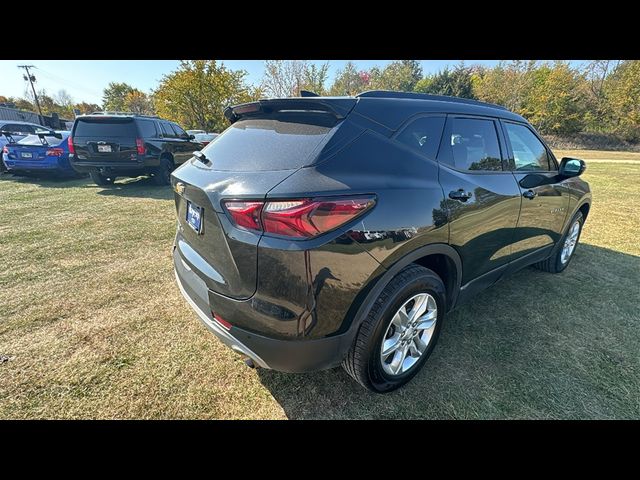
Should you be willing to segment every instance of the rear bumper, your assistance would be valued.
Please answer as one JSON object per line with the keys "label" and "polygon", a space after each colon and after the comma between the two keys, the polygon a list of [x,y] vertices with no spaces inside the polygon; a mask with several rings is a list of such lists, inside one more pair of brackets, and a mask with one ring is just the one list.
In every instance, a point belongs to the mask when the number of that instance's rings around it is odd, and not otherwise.
{"label": "rear bumper", "polygon": [[[235,314],[245,318],[249,315],[256,314],[251,299],[240,301],[214,293],[207,288],[204,282],[181,258],[177,248],[173,252],[176,279],[182,294],[204,324],[213,333],[226,345],[235,351],[252,359],[256,365],[275,370],[294,373],[306,372],[331,368],[340,364],[351,343],[352,337],[349,333],[313,340],[286,340],[267,337],[233,326],[228,331],[212,317],[211,309],[225,312],[224,318],[233,324]],[[215,302],[210,301],[211,296],[215,298]]]}
{"label": "rear bumper", "polygon": [[32,161],[16,160],[5,158],[4,163],[6,167],[9,171],[60,171],[67,170],[64,165],[60,165],[57,160],[47,160],[49,159]]}
{"label": "rear bumper", "polygon": [[72,166],[76,171],[83,173],[89,173],[97,169],[101,171],[115,173],[120,172],[127,173],[144,171],[159,166],[160,162],[159,158],[146,156],[140,157],[136,160],[124,161],[110,161],[92,158],[79,160],[75,155],[70,155],[69,159]]}

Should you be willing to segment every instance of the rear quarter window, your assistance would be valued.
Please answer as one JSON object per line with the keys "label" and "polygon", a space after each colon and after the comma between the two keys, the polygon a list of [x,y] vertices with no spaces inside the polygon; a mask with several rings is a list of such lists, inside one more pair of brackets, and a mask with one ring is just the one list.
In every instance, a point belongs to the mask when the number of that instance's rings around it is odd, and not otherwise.
{"label": "rear quarter window", "polygon": [[396,138],[397,141],[426,156],[431,159],[435,159],[442,135],[445,121],[445,116],[427,116],[418,118],[407,125]]}
{"label": "rear quarter window", "polygon": [[138,128],[141,136],[145,138],[152,138],[157,136],[156,125],[154,121],[150,120],[138,120]]}
{"label": "rear quarter window", "polygon": [[79,119],[74,132],[74,137],[137,137],[137,131],[134,120],[130,118],[119,119],[113,118],[99,118],[95,119]]}
{"label": "rear quarter window", "polygon": [[212,169],[227,171],[258,171],[291,169],[309,165],[331,135],[333,124],[320,119],[308,118],[300,119],[292,115],[289,119],[285,116],[277,118],[261,118],[242,120],[232,125],[204,148],[203,152],[212,162]]}

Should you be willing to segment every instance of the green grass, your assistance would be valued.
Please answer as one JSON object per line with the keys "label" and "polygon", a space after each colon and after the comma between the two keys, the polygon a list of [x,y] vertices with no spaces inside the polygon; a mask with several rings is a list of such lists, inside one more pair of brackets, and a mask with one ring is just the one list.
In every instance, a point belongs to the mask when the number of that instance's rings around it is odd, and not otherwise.
{"label": "green grass", "polygon": [[101,188],[84,181],[62,181],[0,176],[0,406],[0,418],[598,418],[640,418],[640,244],[637,240],[640,222],[635,196],[640,179],[640,163],[592,163],[584,176],[592,185],[594,203],[574,260],[564,274],[552,275],[528,268],[485,291],[472,303],[449,314],[439,343],[426,367],[406,388],[385,396],[373,395],[359,387],[340,369],[299,376],[248,368],[201,325],[180,294],[174,280],[170,255],[175,223],[171,191],[156,187],[147,179],[117,183],[114,188]]}

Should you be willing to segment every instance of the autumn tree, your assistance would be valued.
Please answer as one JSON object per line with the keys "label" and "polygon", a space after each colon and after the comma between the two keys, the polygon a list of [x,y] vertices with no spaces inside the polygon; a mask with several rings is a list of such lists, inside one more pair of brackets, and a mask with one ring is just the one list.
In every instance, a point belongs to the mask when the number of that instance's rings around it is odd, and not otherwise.
{"label": "autumn tree", "polygon": [[545,64],[531,72],[531,85],[520,111],[536,128],[545,133],[565,134],[579,132],[585,126],[586,94],[585,85],[579,73],[565,62],[558,61],[551,64]]}
{"label": "autumn tree", "polygon": [[604,94],[607,104],[606,120],[608,129],[623,136],[626,140],[635,141],[640,140],[640,60],[629,60],[621,63],[606,80],[604,86]]}
{"label": "autumn tree", "polygon": [[372,89],[410,92],[413,91],[417,84],[422,78],[422,68],[417,60],[401,60],[392,62],[382,68],[378,67],[371,68],[371,77],[370,81]]}
{"label": "autumn tree", "polygon": [[126,94],[124,101],[124,107],[126,111],[144,115],[153,115],[155,112],[153,107],[153,103],[151,98],[141,91],[137,89],[134,89]]}
{"label": "autumn tree", "polygon": [[452,69],[447,68],[431,76],[426,77],[417,82],[415,89],[416,92],[423,93],[452,96],[472,99],[476,98],[473,92],[473,75],[475,70],[471,67],[467,67],[461,64]]}
{"label": "autumn tree", "polygon": [[366,71],[359,71],[354,63],[350,61],[345,64],[344,68],[338,71],[333,83],[328,92],[331,95],[336,96],[355,95],[366,90],[370,90],[371,74]]}
{"label": "autumn tree", "polygon": [[126,99],[129,94],[135,90],[133,87],[126,83],[110,82],[103,92],[103,106],[104,110],[115,111],[126,111]]}
{"label": "autumn tree", "polygon": [[325,85],[328,75],[329,64],[325,63],[319,66],[311,63],[305,60],[267,60],[265,63],[265,72],[261,86],[262,90],[267,96],[274,97],[294,97],[299,95],[300,90],[307,90],[312,91],[321,95],[325,94]]}
{"label": "autumn tree", "polygon": [[258,89],[252,88],[245,83],[245,78],[247,74],[244,70],[232,70],[214,60],[192,60],[181,61],[177,70],[164,76],[154,94],[154,102],[156,111],[161,117],[173,120],[187,128],[197,128],[209,131],[220,131],[227,127],[228,123],[223,112],[227,106],[257,99],[261,93]]}

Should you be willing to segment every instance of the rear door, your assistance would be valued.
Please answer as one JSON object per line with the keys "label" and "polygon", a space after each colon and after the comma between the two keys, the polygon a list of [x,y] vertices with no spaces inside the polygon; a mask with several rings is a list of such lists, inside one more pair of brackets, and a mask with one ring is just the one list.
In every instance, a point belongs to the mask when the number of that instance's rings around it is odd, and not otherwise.
{"label": "rear door", "polygon": [[102,163],[109,163],[128,162],[137,160],[137,153],[136,140],[138,133],[134,119],[130,117],[114,117],[104,116],[88,117],[78,117],[72,136],[76,154],[76,160],[98,161]]}
{"label": "rear door", "polygon": [[[511,172],[504,168],[505,147],[498,121],[492,118],[449,115],[447,121],[438,156],[440,182],[444,191],[444,207],[448,214],[450,229],[450,243],[460,254],[463,264],[463,291],[460,295],[481,289],[499,279],[502,269],[509,261],[510,248],[520,209],[520,190]],[[471,281],[473,285],[464,287]]]}
{"label": "rear door", "polygon": [[[528,255],[544,258],[550,249],[560,238],[569,203],[569,192],[558,176],[558,167],[554,157],[531,128],[526,124],[504,121],[502,125],[507,143],[508,165],[518,183],[522,199],[521,211],[512,248],[512,255],[514,259]],[[530,258],[531,263],[537,258]]]}

